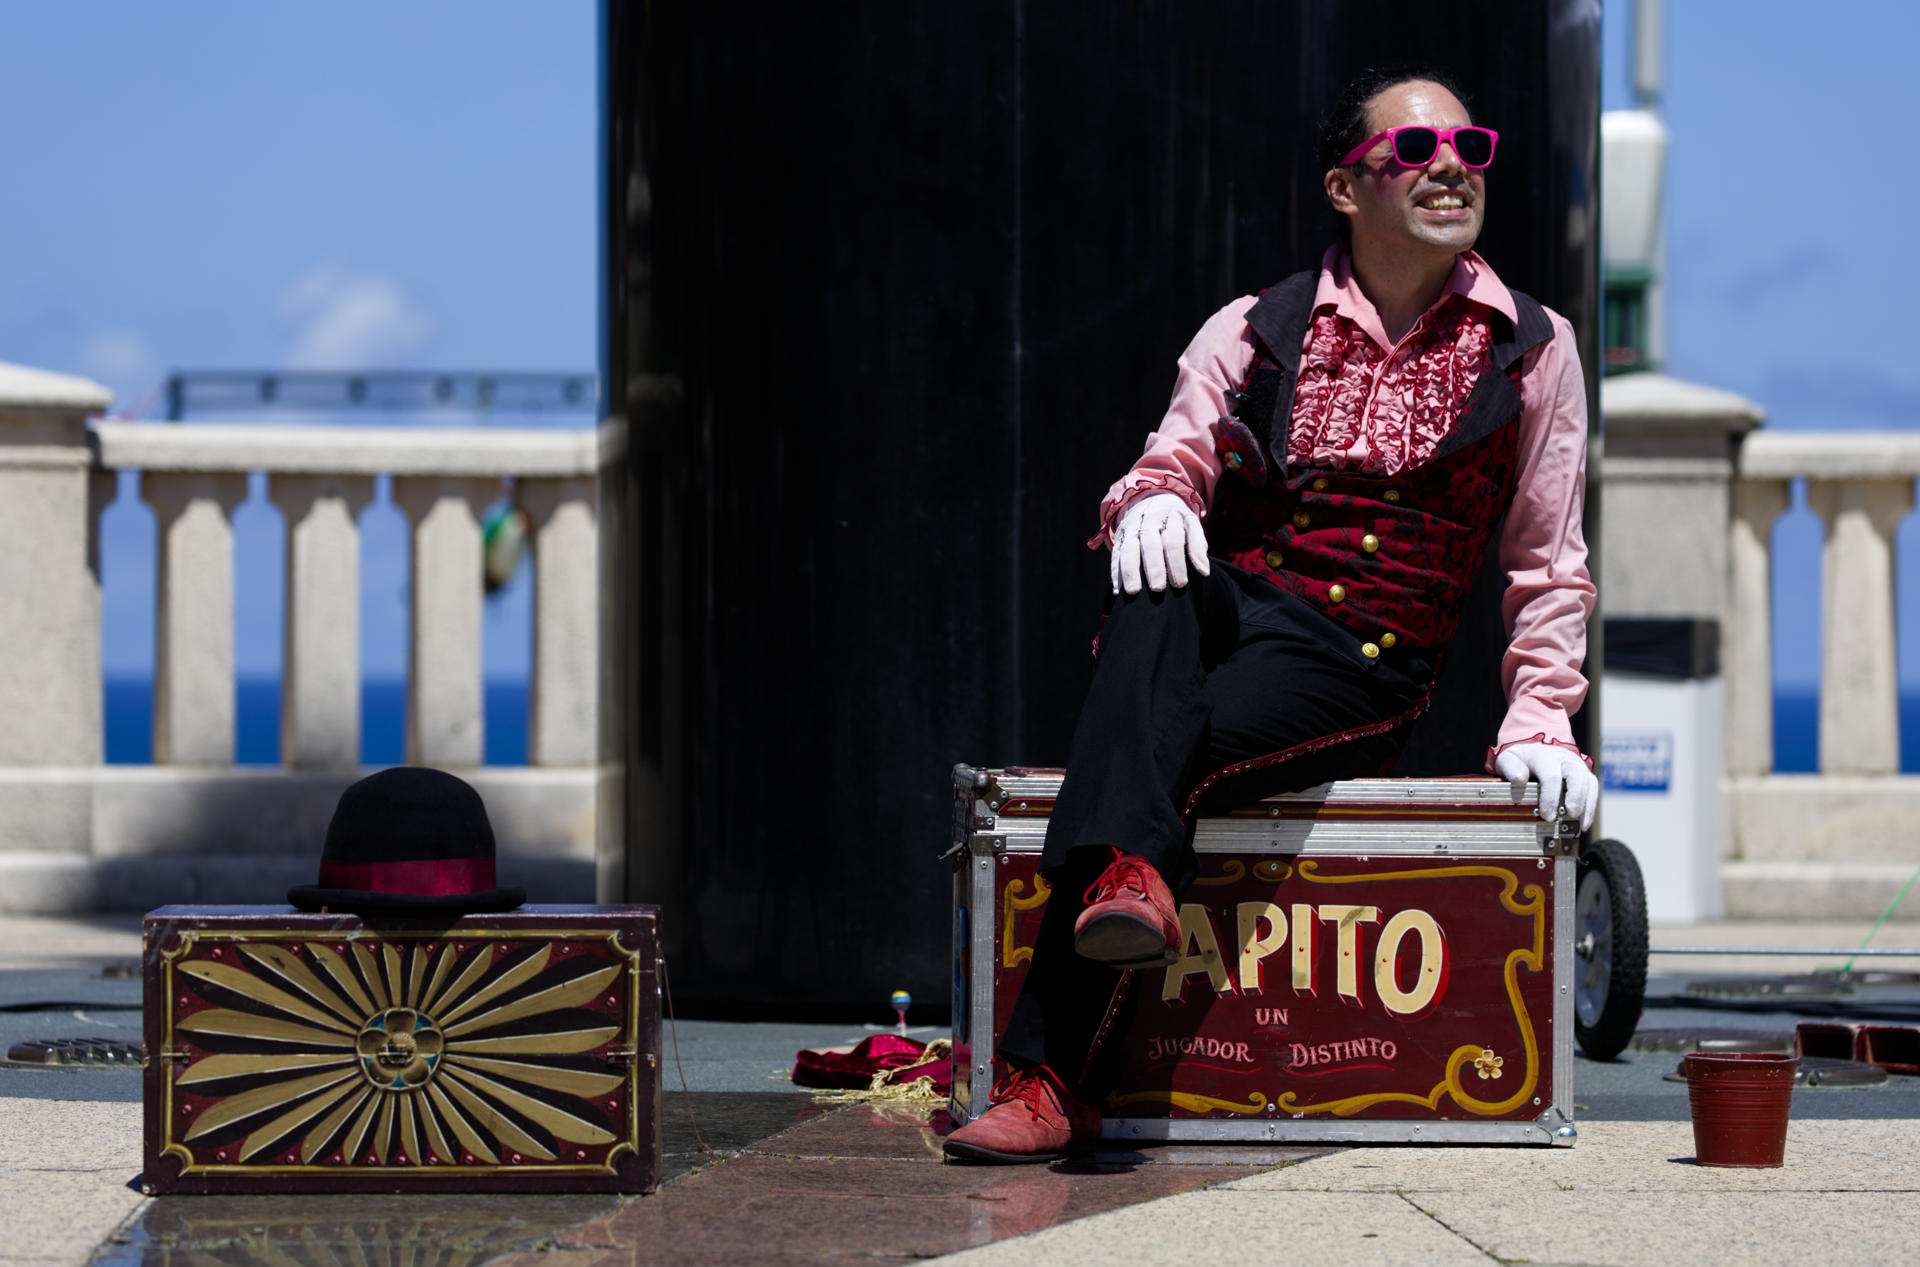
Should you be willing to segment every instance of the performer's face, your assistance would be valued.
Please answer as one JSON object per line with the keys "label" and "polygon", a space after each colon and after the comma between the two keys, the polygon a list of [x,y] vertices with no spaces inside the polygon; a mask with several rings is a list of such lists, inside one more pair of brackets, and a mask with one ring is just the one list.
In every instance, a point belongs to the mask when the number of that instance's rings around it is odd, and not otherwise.
{"label": "performer's face", "polygon": [[[1380,140],[1356,164],[1327,172],[1327,192],[1336,210],[1348,215],[1356,251],[1367,249],[1450,256],[1473,247],[1484,221],[1485,172],[1463,166],[1450,144],[1441,144],[1425,166],[1409,167],[1396,161],[1390,140]],[[1395,126],[1416,125],[1449,128],[1473,123],[1463,104],[1446,89],[1432,82],[1416,80],[1394,85],[1374,97],[1368,106],[1370,135]]]}

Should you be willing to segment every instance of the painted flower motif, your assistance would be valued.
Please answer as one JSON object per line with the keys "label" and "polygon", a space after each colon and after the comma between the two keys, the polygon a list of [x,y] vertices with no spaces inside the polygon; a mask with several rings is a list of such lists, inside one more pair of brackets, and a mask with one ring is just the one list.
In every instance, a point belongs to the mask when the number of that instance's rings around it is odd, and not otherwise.
{"label": "painted flower motif", "polygon": [[1490,1049],[1483,1048],[1479,1056],[1475,1058],[1474,1063],[1478,1076],[1482,1079],[1497,1079],[1502,1076],[1501,1069],[1504,1061]]}

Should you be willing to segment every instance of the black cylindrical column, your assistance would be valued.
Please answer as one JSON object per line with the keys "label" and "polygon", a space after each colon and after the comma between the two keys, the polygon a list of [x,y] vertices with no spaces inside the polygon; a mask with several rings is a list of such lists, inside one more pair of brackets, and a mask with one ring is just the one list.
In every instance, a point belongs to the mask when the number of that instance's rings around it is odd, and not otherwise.
{"label": "black cylindrical column", "polygon": [[[1084,549],[1102,492],[1129,464],[1164,407],[1177,353],[1210,312],[1317,259],[1329,235],[1312,150],[1322,106],[1363,65],[1417,60],[1449,71],[1502,137],[1482,249],[1506,280],[1563,312],[1594,346],[1599,18],[1585,0],[1470,7],[1422,18],[1381,0],[1262,3],[702,4],[605,2],[603,437],[613,460],[602,494],[605,696],[603,897],[665,902],[670,962],[681,1006],[881,1004],[894,987],[937,1000],[948,978],[945,838],[951,764],[1059,764],[1091,669],[1089,647],[1107,585],[1104,557]],[[1422,762],[1476,764],[1500,710],[1483,667],[1462,692],[1459,719],[1419,749]],[[1497,614],[1472,637],[1497,660]]]}

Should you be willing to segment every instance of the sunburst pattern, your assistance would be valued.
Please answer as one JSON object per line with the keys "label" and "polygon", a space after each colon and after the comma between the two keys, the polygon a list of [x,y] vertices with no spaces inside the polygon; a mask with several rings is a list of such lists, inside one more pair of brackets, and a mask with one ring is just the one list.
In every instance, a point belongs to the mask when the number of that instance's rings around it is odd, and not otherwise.
{"label": "sunburst pattern", "polygon": [[502,1165],[605,1170],[623,1137],[634,1074],[613,1064],[628,1012],[620,980],[626,957],[609,939],[528,941],[484,934],[429,940],[397,936],[341,940],[201,938],[184,941],[170,967],[170,1049],[185,1055],[170,1081],[168,1150],[185,1154],[189,1167],[380,1166],[423,1173]]}

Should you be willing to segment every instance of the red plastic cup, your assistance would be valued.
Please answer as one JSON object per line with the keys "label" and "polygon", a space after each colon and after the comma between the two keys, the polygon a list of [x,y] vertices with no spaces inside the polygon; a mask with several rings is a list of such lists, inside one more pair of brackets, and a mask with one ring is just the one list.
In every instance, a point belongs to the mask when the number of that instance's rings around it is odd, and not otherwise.
{"label": "red plastic cup", "polygon": [[1782,1165],[1797,1058],[1785,1053],[1694,1053],[1686,1057],[1686,1073],[1698,1165],[1740,1167],[1776,1167]]}

